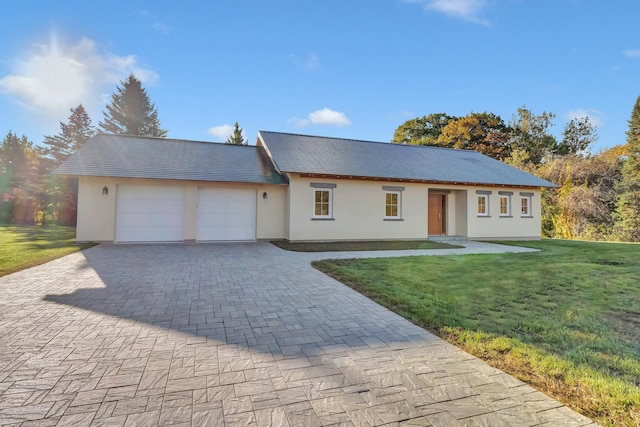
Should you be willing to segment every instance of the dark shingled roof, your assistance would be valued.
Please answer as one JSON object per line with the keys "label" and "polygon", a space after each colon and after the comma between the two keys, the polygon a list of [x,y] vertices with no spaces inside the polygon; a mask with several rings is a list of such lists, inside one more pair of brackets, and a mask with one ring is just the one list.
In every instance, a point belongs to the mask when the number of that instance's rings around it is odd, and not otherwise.
{"label": "dark shingled roof", "polygon": [[472,151],[422,146],[411,146],[377,142],[260,131],[258,135],[259,144],[264,144],[279,171],[286,173],[298,173],[406,180],[482,185],[493,185],[527,187],[557,187],[556,185],[482,154]]}
{"label": "dark shingled roof", "polygon": [[167,179],[184,180],[276,184],[287,184],[286,178],[277,172],[262,147],[191,141],[162,138],[140,137],[122,135],[98,134],[81,147],[78,151],[53,171],[53,174],[64,175]]}

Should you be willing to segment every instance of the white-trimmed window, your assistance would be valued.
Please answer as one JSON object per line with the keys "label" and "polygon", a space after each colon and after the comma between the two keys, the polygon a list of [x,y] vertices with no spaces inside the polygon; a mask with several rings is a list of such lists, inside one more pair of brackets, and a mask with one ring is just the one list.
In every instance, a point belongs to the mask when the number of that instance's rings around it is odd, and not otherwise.
{"label": "white-trimmed window", "polygon": [[316,189],[314,192],[314,217],[319,218],[330,218],[332,213],[332,189]]}
{"label": "white-trimmed window", "polygon": [[382,190],[384,191],[384,220],[402,220],[402,193],[406,188],[402,186],[382,186]]}
{"label": "white-trimmed window", "polygon": [[501,217],[511,217],[511,198],[512,192],[499,192],[499,212]]}
{"label": "white-trimmed window", "polygon": [[336,188],[336,184],[326,183],[310,183],[310,185],[313,189],[313,213],[312,218],[317,219],[333,219],[333,189]]}
{"label": "white-trimmed window", "polygon": [[385,219],[397,219],[401,218],[401,191],[385,191]]}
{"label": "white-trimmed window", "polygon": [[486,216],[486,217],[490,216],[490,208],[489,210],[490,202],[490,197],[491,191],[481,191],[476,191],[477,199],[477,215],[480,216]]}
{"label": "white-trimmed window", "polygon": [[520,193],[521,199],[520,198],[521,204],[521,217],[532,217],[532,199],[533,193]]}

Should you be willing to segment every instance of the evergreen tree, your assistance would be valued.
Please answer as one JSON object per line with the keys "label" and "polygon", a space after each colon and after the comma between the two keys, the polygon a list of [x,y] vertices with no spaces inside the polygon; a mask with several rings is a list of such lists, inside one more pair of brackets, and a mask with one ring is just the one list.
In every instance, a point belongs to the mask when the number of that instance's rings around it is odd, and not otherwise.
{"label": "evergreen tree", "polygon": [[244,139],[243,133],[243,129],[239,127],[239,126],[238,122],[236,122],[233,129],[232,134],[229,136],[225,142],[226,144],[241,145],[247,145],[248,141]]}
{"label": "evergreen tree", "polygon": [[617,205],[617,226],[620,236],[623,240],[636,242],[640,241],[640,95],[635,102],[629,123],[629,128],[626,133],[627,137],[626,152],[626,160],[622,168],[622,178],[619,187]]}
{"label": "evergreen tree", "polygon": [[52,159],[54,165],[58,165],[65,160],[92,137],[97,134],[88,115],[83,106],[79,106],[70,110],[71,114],[67,124],[60,122],[60,133],[52,136],[45,136],[44,143],[43,154]]}
{"label": "evergreen tree", "polygon": [[132,74],[127,79],[121,82],[121,86],[116,86],[117,92],[111,95],[111,102],[103,113],[105,119],[98,124],[102,130],[107,133],[132,135],[139,136],[166,137],[167,130],[161,128],[156,107],[151,101],[140,81]]}

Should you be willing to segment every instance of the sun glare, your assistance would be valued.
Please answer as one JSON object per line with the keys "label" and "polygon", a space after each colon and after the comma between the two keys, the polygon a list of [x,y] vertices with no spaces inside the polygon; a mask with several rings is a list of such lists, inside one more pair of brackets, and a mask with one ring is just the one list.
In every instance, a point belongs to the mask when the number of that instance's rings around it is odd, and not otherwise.
{"label": "sun glare", "polygon": [[0,78],[0,93],[8,94],[36,113],[56,120],[66,117],[69,109],[81,104],[90,109],[101,104],[103,91],[112,90],[113,85],[131,73],[135,73],[141,80],[151,83],[157,79],[157,73],[137,66],[137,59],[134,55],[120,56],[101,50],[94,41],[85,37],[74,43],[63,42],[54,31],[47,44],[33,44],[32,50],[22,58],[16,60],[14,73]]}

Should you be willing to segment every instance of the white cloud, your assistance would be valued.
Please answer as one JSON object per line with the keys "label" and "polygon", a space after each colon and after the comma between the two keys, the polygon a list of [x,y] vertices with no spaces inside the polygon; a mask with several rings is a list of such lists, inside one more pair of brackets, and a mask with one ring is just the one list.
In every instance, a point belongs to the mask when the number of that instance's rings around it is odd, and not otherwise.
{"label": "white cloud", "polygon": [[308,70],[312,71],[313,70],[317,70],[320,66],[319,58],[313,53],[309,53],[305,58],[300,58],[296,56],[298,55],[292,54],[288,57],[299,67]]}
{"label": "white cloud", "polygon": [[640,56],[640,49],[634,49],[630,50],[625,50],[624,53],[627,57],[634,58],[639,58]]}
{"label": "white cloud", "polygon": [[309,119],[312,124],[330,125],[339,126],[346,126],[350,125],[350,121],[344,113],[336,111],[331,110],[328,108],[323,108],[323,109],[315,111],[309,114]]}
{"label": "white cloud", "polygon": [[332,110],[328,108],[324,108],[310,113],[306,119],[302,119],[295,117],[289,120],[295,127],[306,127],[312,125],[325,125],[342,127],[349,126],[351,122],[344,113]]}
{"label": "white cloud", "polygon": [[209,128],[208,131],[209,134],[221,140],[225,140],[230,136],[233,131],[233,126],[228,124],[223,124],[225,125],[221,125]]}
{"label": "white cloud", "polygon": [[14,73],[0,78],[0,93],[17,99],[26,107],[35,112],[56,120],[66,118],[70,109],[82,103],[89,109],[101,101],[103,91],[107,90],[111,92],[115,89],[114,85],[131,73],[135,74],[145,85],[154,84],[158,79],[158,75],[153,71],[139,66],[135,55],[121,56],[100,50],[94,41],[84,37],[74,44],[63,44],[53,35],[48,45],[34,45],[34,50],[28,57],[17,60]]}
{"label": "white cloud", "polygon": [[605,123],[604,121],[603,114],[601,111],[594,109],[583,109],[580,108],[571,110],[565,114],[568,120],[576,119],[580,119],[588,117],[591,124],[596,127],[599,128],[603,127]]}
{"label": "white cloud", "polygon": [[481,17],[481,13],[487,5],[487,0],[405,0],[405,2],[421,4],[426,11],[434,11],[446,14],[446,15],[462,19],[468,21],[488,26],[489,22]]}

